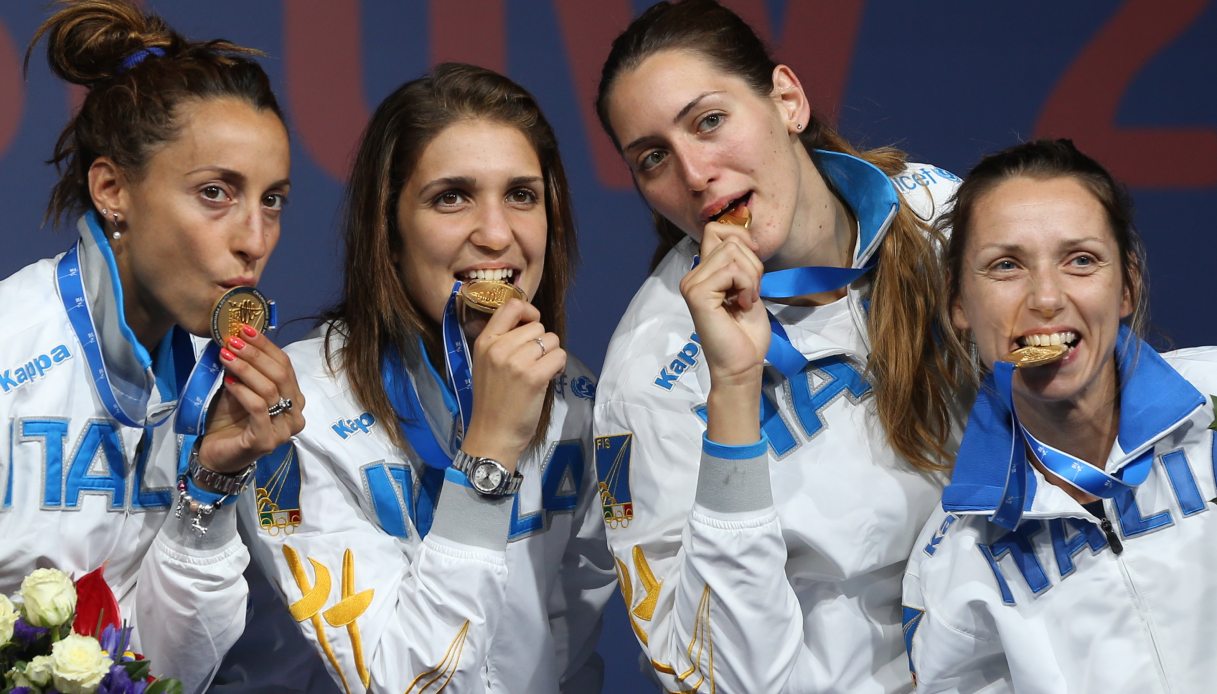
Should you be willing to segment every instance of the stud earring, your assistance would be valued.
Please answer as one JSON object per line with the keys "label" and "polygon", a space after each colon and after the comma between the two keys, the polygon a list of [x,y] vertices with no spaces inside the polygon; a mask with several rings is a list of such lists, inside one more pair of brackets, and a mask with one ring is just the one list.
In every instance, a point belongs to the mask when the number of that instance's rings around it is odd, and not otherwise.
{"label": "stud earring", "polygon": [[802,123],[798,123],[797,125],[796,123],[796,130],[800,131],[803,129],[803,125]]}

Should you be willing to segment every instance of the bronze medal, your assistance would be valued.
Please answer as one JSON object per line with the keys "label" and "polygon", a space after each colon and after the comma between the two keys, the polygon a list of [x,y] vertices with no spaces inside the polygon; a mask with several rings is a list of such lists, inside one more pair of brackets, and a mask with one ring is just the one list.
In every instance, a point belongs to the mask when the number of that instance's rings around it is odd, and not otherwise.
{"label": "bronze medal", "polygon": [[527,299],[524,291],[515,285],[503,282],[490,280],[472,280],[462,284],[459,293],[463,305],[485,313],[493,313],[511,298]]}
{"label": "bronze medal", "polygon": [[244,286],[231,289],[218,299],[213,309],[211,319],[211,338],[222,347],[229,338],[239,333],[242,324],[247,324],[260,332],[264,332],[269,322],[270,306],[268,300],[254,287]]}
{"label": "bronze medal", "polygon": [[1057,361],[1066,355],[1069,349],[1066,345],[1049,345],[1045,346],[1028,346],[1013,351],[1002,357],[1002,361],[1011,362],[1018,368],[1043,366]]}

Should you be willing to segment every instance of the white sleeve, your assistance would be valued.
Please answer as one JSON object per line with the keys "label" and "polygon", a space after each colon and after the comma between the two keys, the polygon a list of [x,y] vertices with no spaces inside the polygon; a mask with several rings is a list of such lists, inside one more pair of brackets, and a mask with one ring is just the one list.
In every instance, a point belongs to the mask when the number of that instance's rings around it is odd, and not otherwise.
{"label": "white sleeve", "polygon": [[170,511],[140,566],[135,589],[135,623],[138,629],[139,647],[152,663],[155,675],[181,680],[185,692],[201,692],[206,687],[223,657],[240,636],[244,628],[248,589],[243,573],[249,561],[249,553],[236,532],[236,503],[218,509],[205,536],[195,536],[187,519],[176,519]]}
{"label": "white sleeve", "polygon": [[550,628],[557,650],[557,659],[561,691],[582,694],[602,691],[604,664],[596,649],[601,628],[603,610],[616,584],[616,572],[606,543],[604,525],[598,499],[594,458],[590,449],[590,430],[585,438],[583,482],[577,506],[574,511],[571,533],[563,557],[557,584],[549,597],[548,606]]}
{"label": "white sleeve", "polygon": [[976,609],[967,628],[952,625],[946,608],[937,597],[949,597],[952,586],[935,586],[934,573],[923,577],[947,530],[956,519],[940,511],[930,518],[910,557],[903,580],[902,617],[904,636],[912,678],[918,692],[949,693],[957,692],[1010,691],[1008,682],[995,674],[1008,672],[999,641],[993,638],[992,624],[981,608]]}
{"label": "white sleeve", "polygon": [[506,546],[513,499],[485,500],[473,491],[460,473],[448,471],[430,532],[409,557],[406,544],[381,529],[359,504],[359,482],[338,477],[344,473],[326,452],[298,441],[259,461],[273,471],[286,461],[299,465],[299,523],[291,533],[255,532],[269,557],[267,572],[287,599],[292,616],[319,652],[335,680],[348,690],[407,691],[426,684],[450,686],[453,691],[483,691],[483,669],[489,644],[503,610],[507,577]]}
{"label": "white sleeve", "polygon": [[604,402],[596,405],[597,456],[610,547],[617,561],[622,589],[632,626],[662,684],[669,690],[700,689],[742,692],[812,691],[828,687],[811,648],[803,642],[802,611],[785,573],[786,549],[770,489],[768,447],[764,441],[750,447],[703,446],[700,423],[693,412],[658,411],[619,402]]}

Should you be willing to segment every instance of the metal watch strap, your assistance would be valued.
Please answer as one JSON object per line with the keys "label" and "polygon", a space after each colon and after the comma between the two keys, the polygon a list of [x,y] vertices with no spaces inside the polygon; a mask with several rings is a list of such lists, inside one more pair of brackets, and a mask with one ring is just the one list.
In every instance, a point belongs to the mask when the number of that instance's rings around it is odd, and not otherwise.
{"label": "metal watch strap", "polygon": [[234,474],[225,474],[205,468],[199,461],[199,452],[200,444],[196,443],[190,452],[188,467],[188,475],[194,482],[205,489],[209,489],[222,494],[235,496],[244,490],[252,477],[256,463],[250,465],[246,468]]}
{"label": "metal watch strap", "polygon": [[496,460],[489,458],[471,455],[462,450],[458,450],[453,460],[453,468],[459,471],[468,478],[475,492],[486,497],[499,498],[515,494],[521,486],[523,479],[523,475],[517,471],[507,474],[505,482],[500,484],[498,488],[493,491],[483,491],[474,484],[474,471],[477,466],[484,463],[490,463],[498,467],[506,474],[506,467]]}

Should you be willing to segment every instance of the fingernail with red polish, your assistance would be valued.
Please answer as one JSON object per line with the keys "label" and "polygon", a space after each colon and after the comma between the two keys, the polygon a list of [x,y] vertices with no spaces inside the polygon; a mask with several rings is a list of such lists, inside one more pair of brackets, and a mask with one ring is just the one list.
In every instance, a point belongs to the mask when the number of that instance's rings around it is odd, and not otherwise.
{"label": "fingernail with red polish", "polygon": [[225,383],[231,385],[235,384],[237,382],[236,379],[231,376],[226,375],[224,378]]}
{"label": "fingernail with red polish", "polygon": [[221,356],[224,360],[230,361],[234,361],[236,359],[236,355],[232,352],[226,348],[222,348],[220,352]]}
{"label": "fingernail with red polish", "polygon": [[241,331],[248,337],[252,338],[257,336],[258,332],[252,326],[245,324],[241,326]]}
{"label": "fingernail with red polish", "polygon": [[240,350],[245,347],[246,343],[242,340],[235,336],[229,338],[228,346],[235,350]]}

